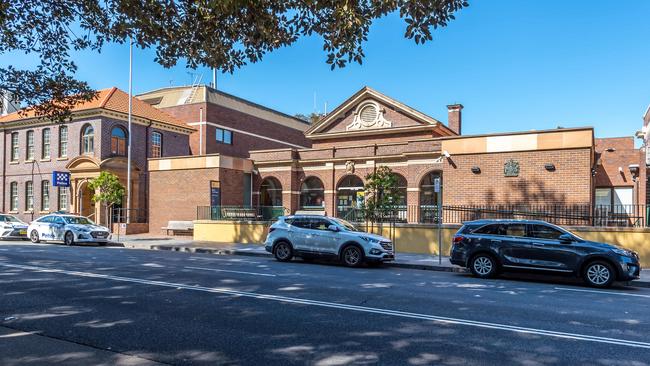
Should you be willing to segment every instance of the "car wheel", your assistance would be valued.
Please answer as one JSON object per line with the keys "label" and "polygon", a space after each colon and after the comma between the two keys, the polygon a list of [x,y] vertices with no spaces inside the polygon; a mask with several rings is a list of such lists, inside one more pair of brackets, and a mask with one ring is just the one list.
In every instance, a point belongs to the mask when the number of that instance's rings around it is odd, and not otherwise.
{"label": "car wheel", "polygon": [[64,238],[64,244],[68,246],[70,246],[74,244],[74,234],[70,231],[69,231],[65,233]]}
{"label": "car wheel", "polygon": [[40,241],[39,235],[37,230],[32,230],[30,234],[30,239],[32,243],[39,243]]}
{"label": "car wheel", "polygon": [[276,244],[274,250],[274,255],[277,260],[281,262],[286,262],[291,260],[293,256],[293,251],[291,245],[288,243],[283,241]]}
{"label": "car wheel", "polygon": [[489,278],[494,277],[497,272],[497,264],[493,257],[487,254],[479,254],[474,256],[470,262],[470,269],[473,275],[480,278]]}
{"label": "car wheel", "polygon": [[349,267],[356,267],[360,266],[363,262],[363,254],[362,250],[358,247],[353,245],[350,245],[343,250],[342,255],[342,260],[345,265]]}
{"label": "car wheel", "polygon": [[601,261],[595,261],[588,264],[585,268],[583,274],[583,278],[585,282],[589,285],[593,287],[605,288],[610,286],[614,282],[615,278],[615,273],[611,265],[605,262]]}

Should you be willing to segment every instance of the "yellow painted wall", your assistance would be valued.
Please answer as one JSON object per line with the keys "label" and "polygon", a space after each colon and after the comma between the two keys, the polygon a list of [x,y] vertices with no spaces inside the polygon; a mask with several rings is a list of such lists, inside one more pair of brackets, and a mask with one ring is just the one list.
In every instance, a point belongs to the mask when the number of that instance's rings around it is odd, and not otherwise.
{"label": "yellow painted wall", "polygon": [[[228,243],[262,244],[265,240],[269,225],[265,223],[230,222],[202,221],[195,221],[194,228],[194,240]],[[577,227],[570,230],[587,240],[609,243],[621,246],[639,253],[643,267],[650,267],[650,230],[640,229]],[[438,254],[437,229],[435,225],[401,225],[395,228],[394,235],[395,249],[399,253]],[[442,229],[442,255],[449,255],[452,238],[459,226],[455,225],[445,225]],[[388,227],[384,226],[382,231],[379,227],[368,228],[367,231],[377,233],[381,231],[383,236],[391,237]]]}

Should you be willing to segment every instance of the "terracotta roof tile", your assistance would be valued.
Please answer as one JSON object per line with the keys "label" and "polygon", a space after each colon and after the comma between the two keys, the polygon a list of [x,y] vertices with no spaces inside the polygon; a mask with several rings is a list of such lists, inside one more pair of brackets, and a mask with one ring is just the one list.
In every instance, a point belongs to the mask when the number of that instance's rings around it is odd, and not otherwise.
{"label": "terracotta roof tile", "polygon": [[[115,87],[106,89],[98,90],[97,98],[87,102],[80,102],[72,108],[72,112],[95,109],[99,108],[126,114],[128,113],[128,94]],[[193,129],[193,128],[180,120],[132,96],[132,112],[134,116],[149,119],[158,122]],[[0,123],[4,123],[26,119],[34,118],[36,113],[32,110],[28,110],[22,115],[16,112],[0,117]]]}

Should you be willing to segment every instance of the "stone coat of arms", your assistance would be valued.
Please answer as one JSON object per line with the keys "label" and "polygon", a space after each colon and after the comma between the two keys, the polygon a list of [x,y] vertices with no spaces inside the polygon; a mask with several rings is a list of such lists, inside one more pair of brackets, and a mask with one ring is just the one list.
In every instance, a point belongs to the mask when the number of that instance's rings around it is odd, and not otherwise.
{"label": "stone coat of arms", "polygon": [[516,177],[519,175],[520,167],[519,163],[515,160],[514,159],[510,159],[505,162],[504,167],[504,176],[509,177]]}

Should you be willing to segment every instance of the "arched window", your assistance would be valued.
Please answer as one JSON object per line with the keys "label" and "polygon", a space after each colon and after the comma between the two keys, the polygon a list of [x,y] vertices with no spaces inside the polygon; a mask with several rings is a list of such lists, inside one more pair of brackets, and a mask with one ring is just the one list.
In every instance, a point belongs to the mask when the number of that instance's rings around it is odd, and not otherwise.
{"label": "arched window", "polygon": [[324,206],[324,187],[322,182],[319,178],[315,177],[310,177],[305,179],[301,185],[300,192],[300,209],[317,209],[322,210]]}
{"label": "arched window", "polygon": [[346,218],[350,212],[357,208],[361,208],[363,206],[365,193],[363,182],[357,175],[348,175],[341,180],[337,186],[337,217]]}
{"label": "arched window", "polygon": [[85,154],[93,154],[94,152],[94,130],[92,126],[90,125],[86,125],[82,130],[82,153]]}
{"label": "arched window", "polygon": [[[420,184],[420,222],[437,223],[440,215],[438,213],[438,204],[442,205],[442,180],[441,173],[437,171],[433,171],[424,176]],[[439,187],[439,191],[436,193],[436,187]]]}
{"label": "arched window", "polygon": [[111,131],[111,151],[113,155],[122,156],[126,156],[127,137],[127,133],[122,127],[116,126]]}
{"label": "arched window", "polygon": [[159,132],[153,131],[151,137],[151,157],[154,158],[158,158],[162,157],[162,134]]}
{"label": "arched window", "polygon": [[260,206],[277,206],[282,207],[282,187],[279,181],[276,178],[270,177],[263,180],[260,187]]}
{"label": "arched window", "polygon": [[396,186],[398,193],[398,201],[393,203],[397,206],[404,206],[404,208],[407,204],[407,181],[405,177],[399,174],[393,173],[396,179]]}

